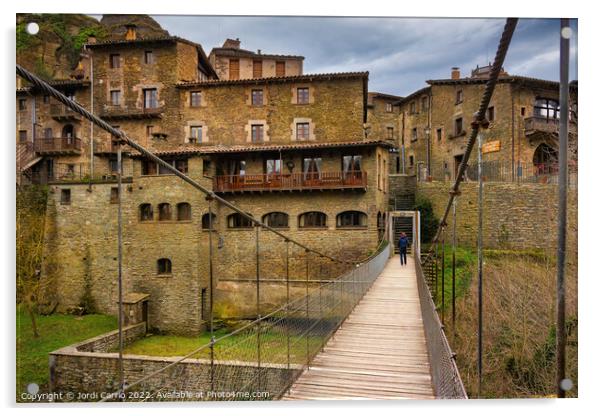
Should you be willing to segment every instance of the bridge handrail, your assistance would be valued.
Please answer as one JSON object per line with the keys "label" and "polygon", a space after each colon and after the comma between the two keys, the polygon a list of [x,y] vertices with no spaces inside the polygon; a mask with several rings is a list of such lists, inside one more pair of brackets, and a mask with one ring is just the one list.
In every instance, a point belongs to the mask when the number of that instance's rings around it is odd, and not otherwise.
{"label": "bridge handrail", "polygon": [[438,399],[467,399],[468,397],[456,364],[455,355],[450,346],[437,312],[436,307],[423,272],[420,256],[415,252],[415,264],[418,290],[422,317],[430,365],[432,381],[435,395]]}

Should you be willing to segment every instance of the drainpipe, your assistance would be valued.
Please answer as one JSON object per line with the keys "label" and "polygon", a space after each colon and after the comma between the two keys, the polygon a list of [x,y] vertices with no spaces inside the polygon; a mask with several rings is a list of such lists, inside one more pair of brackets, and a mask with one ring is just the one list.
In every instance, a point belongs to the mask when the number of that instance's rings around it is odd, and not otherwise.
{"label": "drainpipe", "polygon": [[401,139],[401,146],[402,174],[406,175],[405,162],[405,113],[402,109],[402,118]]}
{"label": "drainpipe", "polygon": [[[84,44],[84,50],[88,55],[90,63],[90,111],[94,114],[94,83],[93,60],[93,55],[91,50],[88,50]],[[94,130],[94,125],[90,120],[90,178],[89,189],[92,190],[92,179],[94,175],[94,142],[93,138]]]}

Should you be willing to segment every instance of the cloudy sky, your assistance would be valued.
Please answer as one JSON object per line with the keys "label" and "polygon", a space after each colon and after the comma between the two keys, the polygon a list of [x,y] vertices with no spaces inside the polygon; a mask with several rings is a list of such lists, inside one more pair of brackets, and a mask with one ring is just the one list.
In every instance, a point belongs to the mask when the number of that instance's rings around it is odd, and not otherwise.
{"label": "cloudy sky", "polygon": [[[261,49],[263,53],[299,54],[305,57],[304,73],[359,71],[370,71],[369,89],[403,96],[423,87],[427,79],[449,78],[451,66],[460,66],[462,76],[478,65],[482,66],[493,60],[505,19],[396,18],[264,17],[174,16],[154,15],[155,19],[171,34],[181,36],[202,44],[208,55],[212,47],[221,46],[225,38],[240,38],[242,48],[252,50]],[[510,73],[558,81],[559,51],[559,19],[520,19],[504,67]],[[576,59],[572,60],[570,79],[576,79]],[[573,59],[576,56],[576,35],[572,44]],[[577,31],[577,23],[572,21],[575,36]]]}

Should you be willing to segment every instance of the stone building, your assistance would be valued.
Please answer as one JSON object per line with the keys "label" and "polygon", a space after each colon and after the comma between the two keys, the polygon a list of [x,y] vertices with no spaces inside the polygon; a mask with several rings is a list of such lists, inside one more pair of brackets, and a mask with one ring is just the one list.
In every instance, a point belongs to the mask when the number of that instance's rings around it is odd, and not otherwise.
{"label": "stone building", "polygon": [[[399,142],[401,129],[400,118],[400,107],[399,102],[403,97],[394,95],[376,92],[368,92],[368,113],[367,122],[365,125],[365,134],[367,138],[387,141],[396,144]],[[399,153],[397,145],[390,149],[389,170],[390,173],[400,173],[402,160]]]}
{"label": "stone building", "polygon": [[302,75],[304,56],[265,54],[260,50],[256,52],[251,51],[240,48],[241,41],[238,39],[227,39],[221,47],[212,49],[209,56],[211,64],[215,69],[218,75],[220,80],[230,80],[256,78],[278,77]]}
{"label": "stone building", "polygon": [[[387,176],[390,140],[364,137],[364,127],[368,117],[367,72],[301,75],[301,66],[294,75],[222,79],[198,44],[172,36],[141,38],[131,26],[125,32],[125,38],[87,44],[77,80],[53,82],[65,91],[73,91],[74,99],[120,129],[184,173],[267,224],[312,247],[339,258],[360,260],[375,250],[382,235],[388,200]],[[236,282],[255,278],[255,230],[242,216],[214,203],[210,211],[204,195],[131,149],[123,149],[123,270],[125,294],[134,293],[146,301],[149,327],[175,333],[199,333],[207,316],[209,285],[209,238],[212,234],[217,290],[236,290]],[[50,190],[46,226],[43,275],[50,305],[61,312],[78,305],[85,294],[91,296],[99,312],[117,313],[117,228],[116,147],[112,137],[30,87],[17,91],[18,130],[24,129],[23,146],[31,144],[30,158],[21,166],[25,180],[48,183]],[[264,230],[259,232],[262,279],[283,280],[285,273],[285,242]],[[330,278],[337,271],[328,259],[311,258],[312,278]],[[290,271],[292,279],[304,279],[306,252],[291,252]],[[237,317],[247,317],[244,305],[216,305],[219,311],[236,309]],[[54,130],[47,140],[28,129],[41,126]],[[259,301],[267,308],[273,303],[268,294]],[[238,303],[255,305],[255,299],[245,296]]]}
{"label": "stone building", "polygon": [[[542,174],[554,173],[556,168],[558,141],[557,135],[559,111],[557,82],[512,75],[502,72],[487,111],[490,127],[483,132],[483,154],[485,176],[507,180],[529,180]],[[478,109],[489,73],[490,67],[475,68],[468,77],[461,77],[459,68],[453,68],[450,79],[431,80],[427,81],[428,86],[409,95],[398,102],[401,107],[401,135],[399,143],[400,152],[404,155],[405,173],[418,174],[421,179],[450,180],[454,178],[467,142],[473,116]],[[572,154],[572,166],[576,168],[577,152],[577,83],[571,85],[571,106],[570,139]],[[467,179],[475,179],[476,152],[473,152]]]}

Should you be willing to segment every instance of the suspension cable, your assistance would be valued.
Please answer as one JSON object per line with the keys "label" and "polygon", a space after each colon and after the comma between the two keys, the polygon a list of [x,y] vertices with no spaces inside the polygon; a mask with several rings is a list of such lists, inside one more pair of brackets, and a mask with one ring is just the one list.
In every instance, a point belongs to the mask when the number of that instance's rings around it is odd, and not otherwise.
{"label": "suspension cable", "polygon": [[480,104],[479,108],[475,116],[469,140],[466,146],[466,149],[459,167],[454,184],[450,192],[450,197],[447,203],[446,208],[438,226],[437,232],[431,243],[427,257],[425,261],[427,261],[432,257],[435,244],[439,241],[444,228],[455,197],[459,194],[459,188],[467,168],[468,162],[473,148],[475,144],[478,132],[486,118],[486,112],[493,94],[500,73],[515,29],[519,18],[508,18],[501,36],[493,65]]}
{"label": "suspension cable", "polygon": [[239,208],[235,205],[217,195],[211,190],[206,188],[196,181],[181,172],[171,165],[130,138],[124,131],[115,128],[100,118],[91,113],[75,101],[70,99],[47,83],[18,64],[16,66],[16,73],[36,87],[40,89],[46,94],[51,96],[69,108],[87,119],[115,137],[119,138],[122,144],[126,144],[136,150],[144,156],[160,165],[168,171],[194,187],[247,219],[257,226],[272,232],[286,240],[288,240],[302,248],[308,251],[325,257],[342,264],[355,264],[358,262],[351,262],[328,255],[321,252],[293,239],[250,215]]}

